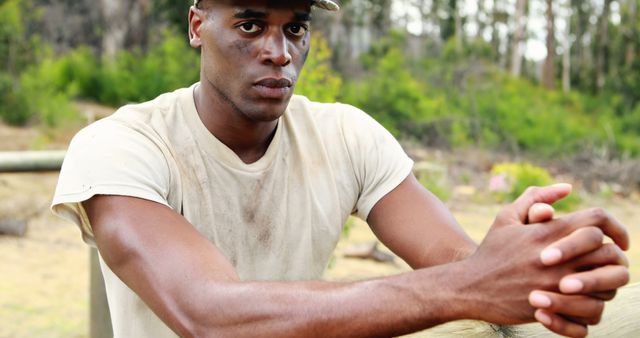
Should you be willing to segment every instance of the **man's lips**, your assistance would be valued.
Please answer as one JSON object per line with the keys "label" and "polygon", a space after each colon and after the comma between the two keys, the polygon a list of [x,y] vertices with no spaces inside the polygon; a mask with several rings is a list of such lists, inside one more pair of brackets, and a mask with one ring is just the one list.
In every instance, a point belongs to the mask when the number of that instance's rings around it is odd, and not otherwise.
{"label": "man's lips", "polygon": [[257,81],[254,85],[258,86],[262,86],[270,88],[283,88],[290,87],[292,86],[292,82],[290,79],[286,78],[268,78]]}
{"label": "man's lips", "polygon": [[268,99],[282,99],[286,98],[289,93],[292,89],[293,83],[290,79],[284,78],[266,78],[258,81],[254,83],[253,87],[257,90],[259,96]]}

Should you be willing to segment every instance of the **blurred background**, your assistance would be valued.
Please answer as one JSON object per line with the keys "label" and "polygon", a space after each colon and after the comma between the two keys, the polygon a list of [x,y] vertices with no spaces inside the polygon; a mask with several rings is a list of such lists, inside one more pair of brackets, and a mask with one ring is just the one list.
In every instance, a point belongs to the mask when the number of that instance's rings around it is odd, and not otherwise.
{"label": "blurred background", "polygon": [[[631,265],[632,281],[640,281],[640,225],[632,223],[640,217],[640,24],[637,0],[342,0],[340,13],[313,12],[312,50],[296,90],[314,100],[347,102],[365,110],[394,134],[417,163],[415,170],[421,182],[447,204],[464,228],[479,242],[501,205],[511,200],[528,186],[562,181],[574,184],[574,195],[556,206],[560,213],[593,206],[605,206],[629,227],[632,238]],[[147,101],[162,93],[190,85],[199,79],[199,53],[187,44],[188,0],[0,0],[0,151],[64,150],[73,134],[88,123],[109,115],[122,104]],[[0,174],[0,222],[24,222],[26,233],[0,236],[0,337],[88,337],[89,252],[75,227],[51,217],[48,208],[58,174]],[[354,280],[406,270],[407,266],[376,243],[364,222],[350,220],[325,278],[332,280]]]}

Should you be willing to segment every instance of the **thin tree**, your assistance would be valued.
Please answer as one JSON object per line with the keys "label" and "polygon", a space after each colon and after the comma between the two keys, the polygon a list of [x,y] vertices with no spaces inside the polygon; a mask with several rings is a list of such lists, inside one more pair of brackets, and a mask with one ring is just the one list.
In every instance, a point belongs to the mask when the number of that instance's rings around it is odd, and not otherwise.
{"label": "thin tree", "polygon": [[547,54],[543,68],[542,81],[545,88],[550,89],[554,89],[555,85],[554,84],[554,77],[555,71],[554,67],[555,47],[555,17],[553,9],[553,0],[546,0],[547,6],[546,12],[547,30],[546,46],[547,50]]}
{"label": "thin tree", "polygon": [[565,27],[563,39],[563,52],[562,75],[562,83],[563,91],[566,93],[570,92],[571,88],[571,25],[571,21],[572,11],[570,2],[566,1],[564,5],[565,13]]}
{"label": "thin tree", "polygon": [[598,39],[597,43],[596,66],[596,85],[599,92],[604,87],[606,82],[607,63],[609,48],[609,27],[610,7],[612,0],[605,0],[602,12],[598,19],[598,23],[597,27],[598,31],[597,35]]}
{"label": "thin tree", "polygon": [[639,18],[637,9],[638,5],[638,0],[628,0],[627,19],[625,25],[625,43],[626,47],[625,58],[625,64],[628,68],[632,66],[636,58],[636,45],[638,42],[639,37],[638,30],[639,26],[638,25]]}
{"label": "thin tree", "polygon": [[522,63],[522,46],[523,38],[525,34],[527,18],[526,20],[526,14],[525,14],[528,2],[527,0],[517,0],[516,6],[516,10],[514,20],[515,29],[513,37],[511,56],[511,74],[517,77],[521,75]]}

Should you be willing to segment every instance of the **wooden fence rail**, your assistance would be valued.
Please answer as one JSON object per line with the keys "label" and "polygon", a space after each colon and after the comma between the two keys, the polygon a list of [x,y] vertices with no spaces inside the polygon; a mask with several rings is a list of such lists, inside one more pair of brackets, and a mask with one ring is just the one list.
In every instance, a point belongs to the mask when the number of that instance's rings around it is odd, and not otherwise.
{"label": "wooden fence rail", "polygon": [[[89,334],[91,338],[109,338],[113,337],[110,315],[106,297],[103,277],[100,268],[97,250],[94,248],[90,248],[90,314],[89,312],[90,323]],[[0,173],[52,172],[53,171],[59,171],[62,165],[66,151],[28,151],[24,152],[0,152]]]}

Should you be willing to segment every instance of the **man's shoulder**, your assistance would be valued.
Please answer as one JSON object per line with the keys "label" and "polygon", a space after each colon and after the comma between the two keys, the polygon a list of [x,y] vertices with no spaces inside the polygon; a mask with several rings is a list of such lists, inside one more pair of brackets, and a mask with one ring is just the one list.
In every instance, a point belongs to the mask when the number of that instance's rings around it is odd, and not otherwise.
{"label": "man's shoulder", "polygon": [[344,119],[362,118],[368,115],[360,109],[352,105],[339,102],[323,102],[313,101],[302,95],[294,95],[290,102],[288,110],[293,115],[306,115],[315,120],[331,120],[342,123]]}
{"label": "man's shoulder", "polygon": [[119,121],[125,123],[130,123],[141,122],[148,123],[152,118],[169,113],[182,105],[182,101],[192,98],[193,88],[189,87],[187,88],[181,88],[171,92],[164,93],[151,100],[140,103],[133,103],[127,104],[119,108],[110,118],[115,121]]}

